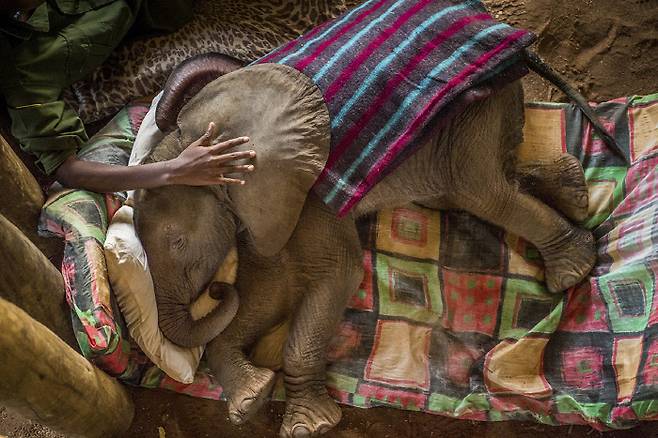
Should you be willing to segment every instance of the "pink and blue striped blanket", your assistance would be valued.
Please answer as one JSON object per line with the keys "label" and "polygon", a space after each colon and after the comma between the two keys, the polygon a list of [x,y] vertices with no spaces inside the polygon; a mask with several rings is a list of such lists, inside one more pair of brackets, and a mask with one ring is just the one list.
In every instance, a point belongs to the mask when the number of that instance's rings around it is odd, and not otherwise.
{"label": "pink and blue striped blanket", "polygon": [[384,176],[412,154],[430,133],[440,128],[467,103],[487,94],[477,93],[466,96],[468,90],[485,82],[499,86],[523,75],[528,71],[519,63],[521,51],[534,40],[534,34],[494,21],[480,1],[422,0],[369,0],[357,8],[317,28],[255,62],[287,64],[307,75],[322,91],[331,119],[331,148],[328,161],[314,188],[329,206],[343,216]]}

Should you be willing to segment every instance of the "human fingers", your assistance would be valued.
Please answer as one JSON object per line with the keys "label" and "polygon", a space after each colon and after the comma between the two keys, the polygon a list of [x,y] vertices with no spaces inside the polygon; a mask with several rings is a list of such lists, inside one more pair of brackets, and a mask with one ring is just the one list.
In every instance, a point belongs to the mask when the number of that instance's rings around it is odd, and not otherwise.
{"label": "human fingers", "polygon": [[181,182],[183,184],[191,186],[199,186],[222,185],[241,185],[245,184],[245,181],[240,179],[234,178],[229,178],[220,173],[214,173],[212,174],[196,175],[195,177]]}
{"label": "human fingers", "polygon": [[234,165],[232,166],[223,166],[218,168],[218,172],[222,174],[231,173],[244,173],[251,172],[255,169],[253,165]]}
{"label": "human fingers", "polygon": [[210,146],[211,144],[212,139],[216,137],[216,133],[217,129],[215,124],[214,122],[210,122],[206,131],[197,141],[198,146],[199,145],[206,146]]}
{"label": "human fingers", "polygon": [[230,178],[229,178],[221,176],[218,180],[218,184],[235,185],[244,185],[246,181],[238,179]]}
{"label": "human fingers", "polygon": [[249,137],[237,137],[229,140],[212,145],[211,153],[216,154],[220,154],[230,149],[242,144],[249,142]]}
{"label": "human fingers", "polygon": [[245,159],[249,159],[255,157],[256,154],[255,151],[241,151],[237,152],[234,152],[226,154],[222,154],[216,157],[213,161],[218,164],[220,164],[238,160]]}

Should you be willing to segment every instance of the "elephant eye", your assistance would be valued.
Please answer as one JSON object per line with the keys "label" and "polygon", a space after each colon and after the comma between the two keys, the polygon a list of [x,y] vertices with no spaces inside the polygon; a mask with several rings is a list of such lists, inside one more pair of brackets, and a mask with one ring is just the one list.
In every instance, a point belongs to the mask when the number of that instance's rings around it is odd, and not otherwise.
{"label": "elephant eye", "polygon": [[177,250],[182,250],[185,246],[185,240],[183,236],[179,236],[171,240],[171,248]]}

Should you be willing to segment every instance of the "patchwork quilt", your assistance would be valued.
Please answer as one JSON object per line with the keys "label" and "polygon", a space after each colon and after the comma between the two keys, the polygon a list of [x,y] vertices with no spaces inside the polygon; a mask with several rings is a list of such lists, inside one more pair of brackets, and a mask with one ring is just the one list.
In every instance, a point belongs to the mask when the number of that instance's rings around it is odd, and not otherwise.
{"label": "patchwork quilt", "polygon": [[[582,161],[590,191],[589,216],[585,224],[597,239],[598,260],[590,276],[564,294],[552,295],[544,289],[542,260],[533,245],[463,212],[441,212],[412,205],[383,211],[358,223],[364,250],[365,278],[349,304],[329,351],[328,385],[331,393],[340,403],[363,407],[383,405],[472,420],[533,420],[548,424],[588,424],[598,429],[631,427],[641,420],[658,419],[658,299],[656,293],[658,261],[658,95],[622,98],[599,104],[595,109],[630,158],[628,166],[597,138],[578,110],[569,104],[527,104],[526,139],[518,154],[521,160],[549,157],[568,151]],[[104,197],[83,192],[53,194],[43,213],[42,227],[65,237],[68,247],[79,248],[65,256],[64,269],[74,324],[83,353],[108,372],[131,384],[169,389],[199,397],[220,399],[223,391],[203,368],[191,385],[178,384],[148,362],[128,340],[108,286],[102,252],[105,224],[113,209]],[[147,107],[130,105],[103,131],[105,148],[115,151],[133,137]],[[281,385],[276,386],[275,397],[283,397]]]}

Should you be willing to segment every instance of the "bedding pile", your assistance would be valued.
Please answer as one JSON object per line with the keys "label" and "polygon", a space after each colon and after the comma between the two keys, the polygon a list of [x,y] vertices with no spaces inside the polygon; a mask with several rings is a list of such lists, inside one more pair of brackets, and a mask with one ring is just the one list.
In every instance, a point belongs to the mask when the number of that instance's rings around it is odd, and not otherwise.
{"label": "bedding pile", "polygon": [[[585,224],[597,238],[598,262],[587,280],[563,294],[552,295],[545,290],[541,260],[535,248],[519,238],[461,212],[441,212],[412,205],[380,212],[358,223],[364,251],[365,277],[351,300],[329,351],[328,385],[333,396],[341,403],[362,407],[383,405],[473,420],[533,420],[549,424],[588,424],[598,429],[630,427],[641,420],[658,419],[658,299],[656,295],[658,255],[658,95],[622,98],[599,104],[595,109],[627,154],[629,166],[596,137],[578,109],[568,104],[527,103],[525,141],[519,152],[520,160],[554,157],[566,151],[578,157],[583,164],[590,193],[590,212]],[[79,191],[65,191],[52,194],[42,214],[41,230],[64,237],[66,244],[63,271],[75,329],[83,354],[103,369],[126,382],[147,387],[165,388],[199,397],[219,399],[223,392],[201,364],[191,384],[181,384],[153,365],[128,337],[108,281],[102,247],[110,218],[122,199]],[[127,160],[127,151],[148,108],[142,105],[130,105],[89,143],[96,160]],[[284,397],[280,383],[273,396]]]}

